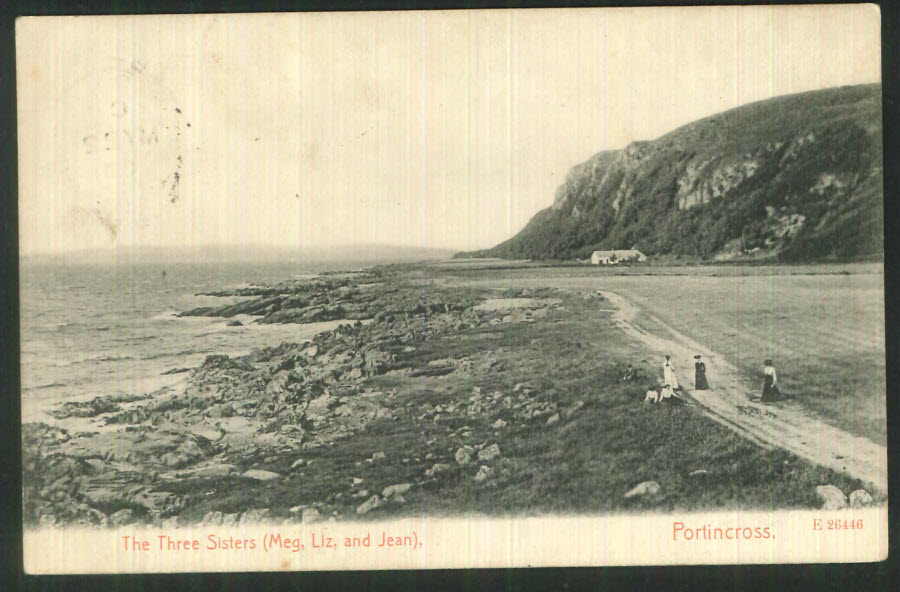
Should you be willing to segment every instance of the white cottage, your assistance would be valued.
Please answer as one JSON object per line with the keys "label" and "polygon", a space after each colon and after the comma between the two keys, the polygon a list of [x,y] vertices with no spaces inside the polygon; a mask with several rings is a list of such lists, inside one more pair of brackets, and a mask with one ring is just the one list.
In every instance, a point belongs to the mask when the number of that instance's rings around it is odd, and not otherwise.
{"label": "white cottage", "polygon": [[646,261],[646,256],[639,251],[632,249],[628,250],[593,251],[591,258],[591,263],[595,265],[610,265],[627,262],[642,262]]}

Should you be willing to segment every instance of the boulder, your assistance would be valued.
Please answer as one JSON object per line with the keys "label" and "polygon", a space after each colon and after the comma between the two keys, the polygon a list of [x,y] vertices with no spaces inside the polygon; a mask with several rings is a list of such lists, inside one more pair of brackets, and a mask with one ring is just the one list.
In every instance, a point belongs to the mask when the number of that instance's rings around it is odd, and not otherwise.
{"label": "boulder", "polygon": [[312,523],[318,521],[320,518],[320,514],[318,510],[314,508],[304,508],[301,513],[301,523],[306,524]]}
{"label": "boulder", "polygon": [[66,508],[55,507],[53,511],[43,512],[39,519],[39,524],[43,527],[73,526],[92,527],[100,526],[104,527],[108,525],[108,517],[102,512],[82,503],[78,503]]}
{"label": "boulder", "polygon": [[437,474],[445,471],[449,469],[450,465],[442,463],[436,463],[430,468],[425,471],[425,476],[432,477]]}
{"label": "boulder", "polygon": [[198,477],[226,477],[236,472],[237,472],[237,467],[233,465],[225,463],[220,464],[215,464],[202,467],[193,472],[193,476]]}
{"label": "boulder", "polygon": [[858,508],[867,506],[872,504],[874,500],[868,492],[862,489],[860,489],[852,492],[849,497],[849,503],[852,508]]}
{"label": "boulder", "polygon": [[127,526],[136,522],[137,518],[133,510],[129,509],[123,509],[114,513],[109,516],[109,524],[115,527]]}
{"label": "boulder", "polygon": [[463,466],[467,465],[471,462],[472,448],[468,446],[458,448],[455,454],[455,459],[458,464]]}
{"label": "boulder", "polygon": [[238,521],[238,526],[253,525],[259,524],[268,519],[270,512],[268,508],[264,509],[252,509],[243,513]]}
{"label": "boulder", "polygon": [[152,491],[148,492],[142,492],[130,498],[132,503],[144,507],[155,518],[159,518],[171,515],[179,511],[184,506],[184,501],[173,493],[162,491]]}
{"label": "boulder", "polygon": [[228,418],[234,416],[234,408],[232,402],[226,402],[219,405],[210,406],[207,410],[207,414],[213,418]]}
{"label": "boulder", "polygon": [[498,445],[495,443],[491,445],[480,450],[478,454],[478,460],[488,462],[500,456],[500,451]]}
{"label": "boulder", "polygon": [[269,395],[276,395],[284,393],[290,385],[297,381],[296,375],[291,370],[279,370],[272,378],[267,385],[265,391]]}
{"label": "boulder", "polygon": [[502,419],[497,419],[492,425],[493,430],[494,429],[499,429],[503,428],[507,426],[507,422]]}
{"label": "boulder", "polygon": [[269,471],[256,469],[252,469],[244,472],[241,476],[260,481],[268,481],[282,478],[281,474]]}
{"label": "boulder", "polygon": [[578,412],[585,405],[584,401],[577,401],[570,407],[565,411],[565,417],[568,419]]}
{"label": "boulder", "polygon": [[552,425],[560,421],[560,416],[557,412],[551,416],[547,419],[546,425]]}
{"label": "boulder", "polygon": [[627,499],[638,497],[655,496],[660,492],[661,488],[657,482],[653,481],[646,481],[639,484],[623,495]]}
{"label": "boulder", "polygon": [[373,462],[375,462],[386,459],[386,456],[384,452],[374,452],[370,460]]}
{"label": "boulder", "polygon": [[92,473],[97,474],[112,470],[111,467],[101,459],[93,458],[88,458],[83,461],[85,465],[89,466]]}
{"label": "boulder", "polygon": [[383,491],[382,494],[384,498],[389,498],[395,495],[399,495],[405,493],[411,489],[412,485],[411,483],[403,483],[401,484],[397,484],[386,487]]}
{"label": "boulder", "polygon": [[493,472],[491,468],[482,464],[474,478],[475,482],[482,482],[486,480],[491,476]]}
{"label": "boulder", "polygon": [[832,485],[816,486],[816,493],[822,504],[821,509],[826,510],[835,510],[842,509],[847,507],[847,498],[841,490]]}
{"label": "boulder", "polygon": [[223,519],[223,513],[220,511],[211,511],[204,515],[201,521],[200,526],[221,526]]}
{"label": "boulder", "polygon": [[358,507],[357,506],[356,513],[362,515],[363,515],[378,507],[382,506],[382,501],[377,494],[371,497],[365,502]]}
{"label": "boulder", "polygon": [[693,471],[689,473],[689,476],[694,477],[700,477],[708,475],[708,471],[704,469],[699,469]]}
{"label": "boulder", "polygon": [[226,326],[231,327],[238,327],[243,326],[243,323],[239,320],[235,319],[231,319],[226,322]]}
{"label": "boulder", "polygon": [[327,392],[310,401],[306,410],[307,417],[314,421],[318,419],[321,419],[328,414],[330,407],[337,401]]}

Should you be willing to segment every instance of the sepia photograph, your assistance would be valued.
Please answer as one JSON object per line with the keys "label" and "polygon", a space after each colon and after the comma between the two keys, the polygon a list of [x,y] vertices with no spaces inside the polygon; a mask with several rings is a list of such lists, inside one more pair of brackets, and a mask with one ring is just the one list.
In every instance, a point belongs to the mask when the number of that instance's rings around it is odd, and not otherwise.
{"label": "sepia photograph", "polygon": [[887,459],[882,112],[880,13],[875,5],[760,6],[27,17],[16,21],[21,403],[25,570],[32,574],[831,562],[873,562],[887,558]]}

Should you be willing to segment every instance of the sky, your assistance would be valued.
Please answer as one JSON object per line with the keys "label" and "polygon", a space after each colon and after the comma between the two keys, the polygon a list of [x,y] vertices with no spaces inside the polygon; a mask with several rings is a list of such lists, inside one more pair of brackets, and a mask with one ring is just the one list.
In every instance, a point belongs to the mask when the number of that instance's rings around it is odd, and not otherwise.
{"label": "sky", "polygon": [[468,250],[490,247],[516,234],[537,211],[549,206],[568,170],[597,152],[655,138],[693,120],[755,100],[818,88],[880,81],[880,17],[876,7],[863,5],[609,9],[28,18],[17,21],[17,52],[20,251],[26,255],[112,247],[238,245],[317,247],[365,243]]}

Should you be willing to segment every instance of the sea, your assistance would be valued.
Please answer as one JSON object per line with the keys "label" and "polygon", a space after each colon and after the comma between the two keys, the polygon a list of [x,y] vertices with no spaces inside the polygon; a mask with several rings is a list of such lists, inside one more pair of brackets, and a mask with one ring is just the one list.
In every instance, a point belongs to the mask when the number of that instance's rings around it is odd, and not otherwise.
{"label": "sea", "polygon": [[109,394],[143,394],[185,382],[186,373],[163,374],[174,369],[196,367],[210,354],[242,355],[258,348],[309,339],[318,332],[336,327],[341,321],[307,324],[257,324],[252,317],[238,316],[244,326],[226,327],[226,319],[210,317],[177,317],[177,313],[197,307],[237,302],[239,297],[200,296],[201,292],[212,292],[307,277],[323,271],[352,268],[352,263],[331,262],[322,265],[289,263],[233,263],[60,264],[23,262],[20,266],[20,324],[22,421],[53,421],[46,412],[63,401],[87,400]]}

